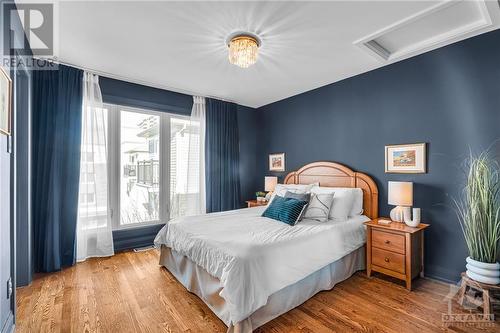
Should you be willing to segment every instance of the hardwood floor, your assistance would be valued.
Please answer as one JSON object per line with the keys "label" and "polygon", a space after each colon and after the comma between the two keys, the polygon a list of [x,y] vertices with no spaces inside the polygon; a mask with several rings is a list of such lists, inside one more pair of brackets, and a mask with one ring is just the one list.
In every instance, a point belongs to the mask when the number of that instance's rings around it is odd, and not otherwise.
{"label": "hardwood floor", "polygon": [[[167,270],[158,265],[159,254],[155,249],[141,253],[123,252],[110,258],[92,259],[57,273],[37,276],[31,286],[17,289],[17,332],[226,332],[226,327],[198,297],[186,291]],[[498,321],[490,327],[464,326],[445,327],[442,321],[442,314],[447,312],[447,303],[444,299],[450,290],[448,285],[425,279],[415,280],[414,291],[410,292],[403,287],[378,276],[367,278],[365,272],[358,272],[351,278],[335,286],[333,290],[321,292],[300,306],[259,328],[257,332],[417,332],[500,332]],[[466,313],[453,300],[453,313]]]}

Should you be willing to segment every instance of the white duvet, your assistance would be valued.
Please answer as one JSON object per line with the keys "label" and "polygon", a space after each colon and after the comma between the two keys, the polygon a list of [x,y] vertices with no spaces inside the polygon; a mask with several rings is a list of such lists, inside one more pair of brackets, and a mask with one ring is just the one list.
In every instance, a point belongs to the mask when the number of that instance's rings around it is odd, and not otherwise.
{"label": "white duvet", "polygon": [[370,220],[366,216],[361,215],[343,222],[321,222],[305,220],[294,226],[260,216],[266,207],[257,207],[232,211],[180,218],[170,221],[158,234],[155,239],[155,246],[164,245],[184,255],[221,281],[222,287],[220,294],[226,301],[229,309],[231,322],[237,323],[249,317],[253,312],[266,304],[269,296],[285,287],[295,283],[325,266],[339,259],[362,246],[365,242],[365,229],[363,222]]}

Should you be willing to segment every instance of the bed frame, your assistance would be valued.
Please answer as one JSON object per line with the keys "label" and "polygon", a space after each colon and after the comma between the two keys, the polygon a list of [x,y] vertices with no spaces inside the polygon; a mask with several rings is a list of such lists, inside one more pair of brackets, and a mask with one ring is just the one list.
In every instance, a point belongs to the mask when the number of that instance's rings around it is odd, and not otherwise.
{"label": "bed frame", "polygon": [[284,180],[284,184],[309,184],[319,182],[320,186],[335,187],[362,188],[363,192],[363,202],[364,214],[372,219],[378,218],[378,188],[374,180],[369,176],[363,173],[356,172],[345,166],[337,163],[331,162],[321,161],[308,164],[296,171],[289,173]]}
{"label": "bed frame", "polygon": [[[320,291],[332,289],[334,285],[348,278],[357,271],[365,268],[365,246],[361,247],[340,259],[312,273],[304,279],[284,288],[270,296],[266,305],[258,309],[248,318],[238,323],[230,323],[228,306],[220,294],[222,287],[220,280],[212,275],[185,256],[163,245],[161,249],[160,264],[166,267],[173,275],[186,289],[195,294],[228,326],[228,333],[250,333],[256,328],[301,304]],[[306,184],[317,182],[322,186],[361,188],[363,192],[364,215],[372,219],[378,217],[378,188],[372,178],[365,174],[354,171],[340,164],[331,162],[316,162],[304,166],[297,171],[289,173],[285,178],[284,184]]]}

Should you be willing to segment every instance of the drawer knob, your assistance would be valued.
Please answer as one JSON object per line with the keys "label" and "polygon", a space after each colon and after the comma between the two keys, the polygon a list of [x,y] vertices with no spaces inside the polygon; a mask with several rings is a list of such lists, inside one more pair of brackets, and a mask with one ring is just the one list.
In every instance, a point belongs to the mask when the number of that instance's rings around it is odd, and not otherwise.
{"label": "drawer knob", "polygon": [[384,260],[386,261],[384,262],[389,262],[389,258],[387,257],[386,256]]}
{"label": "drawer knob", "polygon": [[385,240],[385,244],[390,244],[390,240]]}

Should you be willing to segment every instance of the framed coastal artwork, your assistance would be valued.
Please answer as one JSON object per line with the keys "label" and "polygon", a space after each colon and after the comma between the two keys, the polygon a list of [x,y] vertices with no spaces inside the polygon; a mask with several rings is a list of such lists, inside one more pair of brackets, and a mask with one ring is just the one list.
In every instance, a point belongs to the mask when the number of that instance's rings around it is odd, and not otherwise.
{"label": "framed coastal artwork", "polygon": [[274,154],[270,154],[269,157],[269,170],[272,171],[285,171],[285,154],[283,153],[278,153]]}
{"label": "framed coastal artwork", "polygon": [[416,143],[414,144],[409,144],[391,145],[385,146],[385,173],[426,173],[426,143]]}
{"label": "framed coastal artwork", "polygon": [[12,82],[6,71],[0,66],[0,134],[11,135],[11,115],[12,93]]}

